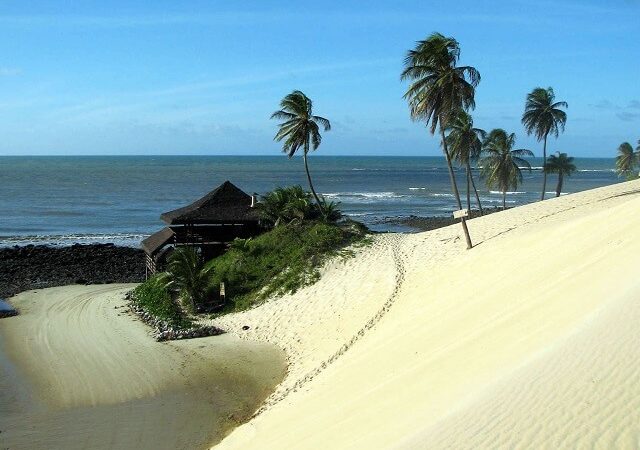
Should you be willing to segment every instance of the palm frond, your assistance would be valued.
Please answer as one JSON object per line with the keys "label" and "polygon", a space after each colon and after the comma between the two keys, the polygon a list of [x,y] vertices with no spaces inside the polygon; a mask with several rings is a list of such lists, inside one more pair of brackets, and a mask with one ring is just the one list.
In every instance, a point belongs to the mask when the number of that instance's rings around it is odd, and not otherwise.
{"label": "palm frond", "polygon": [[401,74],[401,80],[412,80],[403,97],[407,100],[412,120],[422,120],[429,126],[430,132],[434,135],[438,124],[445,129],[459,110],[472,109],[476,106],[474,101],[475,89],[480,80],[480,74],[475,68],[468,66],[457,67],[457,63],[460,53],[459,43],[453,38],[446,37],[439,33],[434,33],[426,39],[417,42],[415,48],[407,52],[404,62],[404,69]]}
{"label": "palm frond", "polygon": [[561,131],[564,131],[567,118],[566,113],[559,108],[568,108],[568,103],[563,101],[555,102],[555,93],[551,87],[545,89],[536,86],[527,96],[525,104],[525,111],[522,117],[522,122],[528,135],[534,134],[536,138],[540,141],[550,134],[557,137]]}

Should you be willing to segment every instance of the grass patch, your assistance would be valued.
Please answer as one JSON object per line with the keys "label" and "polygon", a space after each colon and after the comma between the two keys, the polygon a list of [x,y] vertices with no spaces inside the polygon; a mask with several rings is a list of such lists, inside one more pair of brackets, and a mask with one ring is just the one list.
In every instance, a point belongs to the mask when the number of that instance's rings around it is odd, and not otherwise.
{"label": "grass patch", "polygon": [[186,317],[178,305],[172,299],[170,294],[163,284],[159,282],[157,276],[153,276],[133,290],[131,298],[134,304],[141,308],[146,312],[154,317],[167,323],[174,328],[189,328],[191,324],[190,320]]}
{"label": "grass patch", "polygon": [[320,222],[310,222],[294,223],[278,226],[270,231],[252,239],[234,241],[229,251],[214,260],[213,275],[213,283],[225,282],[228,304],[223,312],[244,310],[272,295],[280,295],[294,292],[317,281],[319,277],[319,268],[328,257],[339,255],[347,257],[354,253],[345,249],[352,244],[364,245],[369,241],[366,236],[368,231],[365,226],[350,220],[339,225]]}

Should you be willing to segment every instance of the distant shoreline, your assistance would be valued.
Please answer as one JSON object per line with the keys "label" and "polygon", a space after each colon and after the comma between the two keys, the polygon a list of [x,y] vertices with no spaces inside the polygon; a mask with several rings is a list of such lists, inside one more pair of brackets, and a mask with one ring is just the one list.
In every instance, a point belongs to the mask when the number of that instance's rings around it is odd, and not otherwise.
{"label": "distant shoreline", "polygon": [[[112,243],[88,244],[72,242],[53,245],[48,243],[36,245],[32,244],[19,245],[17,240],[13,246],[0,247],[0,298],[7,298],[28,290],[77,284],[133,283],[145,281],[144,251],[139,248]],[[411,216],[386,217],[377,223],[398,228],[392,232],[418,232],[427,231],[451,225],[457,222],[451,217],[434,217]],[[472,216],[478,216],[477,211],[472,211]],[[486,211],[494,212],[498,209],[490,209]]]}
{"label": "distant shoreline", "polygon": [[[281,159],[283,154],[211,154],[207,153],[191,154],[75,154],[71,155],[66,153],[64,154],[33,154],[11,155],[0,155],[0,158],[112,158],[180,158],[201,157],[224,158],[268,158]],[[391,158],[414,158],[418,159],[427,158],[445,158],[442,154],[435,153],[428,155],[408,155],[386,154],[353,154],[349,155],[341,154],[314,154],[312,158]],[[609,160],[613,161],[615,157],[593,156],[577,156],[578,159],[582,160],[586,159],[591,160]],[[294,158],[301,158],[297,154]]]}

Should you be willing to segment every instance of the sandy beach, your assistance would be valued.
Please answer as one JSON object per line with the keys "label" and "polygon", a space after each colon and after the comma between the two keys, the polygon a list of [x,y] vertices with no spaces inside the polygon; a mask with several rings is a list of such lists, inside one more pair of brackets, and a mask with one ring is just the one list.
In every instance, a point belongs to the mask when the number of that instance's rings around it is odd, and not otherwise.
{"label": "sandy beach", "polygon": [[3,319],[0,325],[0,381],[0,447],[15,449],[50,448],[117,448],[121,449],[140,448],[206,448],[219,440],[230,428],[247,419],[284,375],[285,368],[281,351],[268,344],[244,342],[230,335],[158,344],[151,336],[149,328],[126,311],[124,294],[135,285],[107,285],[85,286],[74,285],[21,293],[10,300],[21,311],[19,316]]}
{"label": "sandy beach", "polygon": [[216,324],[245,339],[269,341],[287,351],[289,374],[254,419],[233,431],[216,449],[346,448],[637,448],[640,444],[640,374],[637,363],[640,352],[639,313],[640,282],[637,277],[640,249],[637,224],[640,218],[640,181],[633,181],[540,202],[469,221],[469,226],[476,248],[466,252],[459,225],[413,235],[382,235],[352,258],[328,264],[318,284],[254,309],[217,320]]}
{"label": "sandy beach", "polygon": [[412,235],[381,234],[350,258],[335,258],[324,266],[320,281],[294,294],[268,301],[253,309],[202,322],[216,324],[229,332],[223,336],[165,343],[154,342],[147,327],[126,312],[124,293],[134,285],[71,286],[24,292],[10,299],[22,315],[1,320],[0,429],[4,448],[202,448],[218,442],[234,426],[255,416],[232,431],[215,449],[359,448],[637,448],[640,444],[639,303],[640,283],[636,277],[640,251],[637,227],[640,205],[640,180],[556,198],[471,220],[468,224],[476,247],[467,251],[458,225]]}

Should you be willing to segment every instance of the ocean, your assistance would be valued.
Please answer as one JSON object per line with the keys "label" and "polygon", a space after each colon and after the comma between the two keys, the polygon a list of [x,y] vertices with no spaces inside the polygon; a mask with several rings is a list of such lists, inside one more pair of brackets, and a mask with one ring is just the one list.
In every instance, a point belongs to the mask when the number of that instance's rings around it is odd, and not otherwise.
{"label": "ocean", "polygon": [[[284,155],[269,156],[80,156],[0,157],[0,246],[35,244],[68,245],[75,243],[108,243],[137,247],[143,238],[163,227],[159,214],[191,203],[228,179],[246,192],[262,194],[276,187],[297,184],[307,187],[302,158],[287,159]],[[456,208],[444,157],[356,157],[326,156],[311,154],[310,167],[316,190],[332,201],[339,202],[344,213],[378,231],[412,231],[384,218],[414,216],[448,216]],[[576,158],[578,172],[566,179],[563,193],[572,193],[622,181],[615,175],[613,158]],[[538,200],[542,183],[541,158],[531,158],[532,173],[524,172],[524,181],[517,191],[507,193],[507,206],[516,206]],[[483,206],[501,206],[501,193],[488,189],[476,178]],[[465,204],[465,186],[463,170],[457,170],[458,183]],[[549,176],[547,183],[548,196],[555,195],[556,176]]]}

